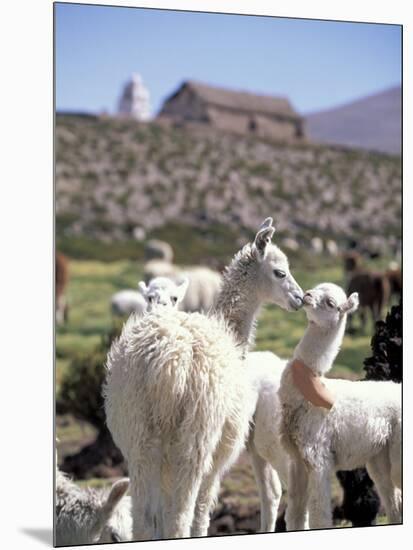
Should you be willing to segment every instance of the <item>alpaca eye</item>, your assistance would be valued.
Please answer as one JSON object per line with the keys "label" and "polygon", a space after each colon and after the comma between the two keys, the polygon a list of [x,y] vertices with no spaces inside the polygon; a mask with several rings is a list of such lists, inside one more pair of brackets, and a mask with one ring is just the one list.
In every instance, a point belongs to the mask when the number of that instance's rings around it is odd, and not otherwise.
{"label": "alpaca eye", "polygon": [[174,306],[177,302],[177,297],[173,296],[174,297],[171,297],[172,304],[174,304]]}
{"label": "alpaca eye", "polygon": [[275,269],[274,271],[274,275],[278,278],[282,279],[286,277],[286,273],[285,272],[281,270]]}
{"label": "alpaca eye", "polygon": [[149,303],[152,303],[154,299],[153,296],[149,296],[148,299]]}
{"label": "alpaca eye", "polygon": [[332,299],[328,298],[326,301],[327,305],[332,308],[334,308],[336,305],[334,301]]}

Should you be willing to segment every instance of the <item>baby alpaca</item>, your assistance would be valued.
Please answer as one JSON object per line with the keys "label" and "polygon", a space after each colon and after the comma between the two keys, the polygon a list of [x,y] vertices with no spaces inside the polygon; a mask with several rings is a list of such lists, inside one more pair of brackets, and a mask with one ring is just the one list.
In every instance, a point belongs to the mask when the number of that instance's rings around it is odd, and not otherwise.
{"label": "baby alpaca", "polygon": [[164,277],[154,277],[147,286],[142,280],[138,285],[140,292],[135,290],[123,290],[116,293],[112,296],[111,303],[111,307],[113,315],[128,316],[134,313],[140,317],[147,311],[151,311],[154,305],[168,305],[174,307],[181,303],[185,295],[188,285],[188,281],[186,277],[181,277],[179,281],[175,282],[168,278]]}
{"label": "baby alpaca", "polygon": [[[322,378],[323,383],[335,397],[334,406],[329,410],[311,405],[293,384],[293,361],[290,361],[283,373],[279,393],[283,409],[281,431],[282,442],[290,456],[288,503],[286,519],[288,530],[304,529],[307,504],[309,508],[310,529],[332,527],[330,476],[332,470],[351,470],[362,466],[366,467],[376,486],[390,522],[395,524],[401,520],[401,386],[392,382],[352,381]],[[296,348],[293,359],[298,359],[320,377],[330,370],[339,351],[344,335],[347,315],[358,308],[358,296],[355,292],[347,299],[342,288],[330,283],[324,283],[305,293],[303,301],[309,323],[302,339]]]}
{"label": "baby alpaca", "polygon": [[78,545],[109,542],[118,542],[122,540],[132,540],[132,527],[131,498],[124,496],[129,486],[129,479],[123,479],[119,480],[113,484],[109,491],[101,489],[83,489],[79,487],[58,469],[56,475],[56,546],[69,545]]}
{"label": "baby alpaca", "polygon": [[166,277],[156,277],[150,281],[147,286],[142,280],[138,286],[147,304],[146,311],[152,311],[157,306],[162,306],[177,307],[184,299],[188,286],[189,280],[184,276],[178,283]]}

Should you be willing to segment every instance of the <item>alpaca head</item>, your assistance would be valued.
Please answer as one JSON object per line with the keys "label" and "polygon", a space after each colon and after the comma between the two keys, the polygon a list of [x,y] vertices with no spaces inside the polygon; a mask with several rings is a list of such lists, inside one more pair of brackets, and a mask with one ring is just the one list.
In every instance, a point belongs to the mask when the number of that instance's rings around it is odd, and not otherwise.
{"label": "alpaca head", "polygon": [[166,277],[156,277],[150,281],[147,286],[142,280],[138,286],[148,305],[147,306],[148,311],[152,311],[156,306],[166,306],[176,308],[183,299],[187,290],[189,282],[187,277],[183,277],[178,283]]}
{"label": "alpaca head", "polygon": [[132,523],[130,513],[119,513],[117,509],[120,505],[121,500],[129,488],[129,479],[125,478],[117,481],[113,484],[106,498],[101,502],[97,512],[97,520],[94,526],[97,534],[93,537],[93,542],[118,542],[121,540],[131,540]]}
{"label": "alpaca head", "polygon": [[124,478],[117,481],[107,490],[89,488],[85,490],[79,488],[61,472],[57,469],[56,484],[56,490],[60,495],[56,506],[57,514],[56,537],[58,546],[65,545],[91,544],[99,542],[112,542],[119,539],[129,541],[132,537],[132,524],[131,515],[128,509],[129,500],[124,503],[123,499],[129,487],[129,479]]}
{"label": "alpaca head", "polygon": [[302,305],[303,291],[290,273],[288,261],[287,257],[276,245],[271,242],[275,231],[272,218],[267,218],[262,224],[255,237],[252,247],[252,253],[255,257],[257,265],[256,278],[256,287],[262,302],[275,303],[287,311],[298,310]]}
{"label": "alpaca head", "polygon": [[304,293],[303,304],[308,320],[321,328],[333,328],[339,325],[340,323],[347,314],[352,313],[357,310],[359,303],[358,293],[352,293],[348,298],[342,288],[332,283],[322,283]]}

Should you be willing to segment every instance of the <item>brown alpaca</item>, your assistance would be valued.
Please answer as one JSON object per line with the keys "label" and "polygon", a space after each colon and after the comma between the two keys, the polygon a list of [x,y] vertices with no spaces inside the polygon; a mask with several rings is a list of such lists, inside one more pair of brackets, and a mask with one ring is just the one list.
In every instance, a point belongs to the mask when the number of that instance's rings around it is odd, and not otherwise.
{"label": "brown alpaca", "polygon": [[69,277],[68,262],[67,258],[62,254],[56,251],[56,266],[55,270],[56,284],[56,320],[57,324],[62,324],[68,321],[68,306],[65,295]]}
{"label": "brown alpaca", "polygon": [[[382,317],[383,306],[389,303],[391,288],[389,279],[386,273],[371,271],[363,265],[362,256],[358,253],[353,251],[344,254],[344,268],[348,295],[354,292],[358,293],[360,302],[359,309],[362,330],[364,331],[366,322],[366,312],[370,311],[374,323]],[[352,331],[352,324],[353,316],[349,316],[348,329]]]}
{"label": "brown alpaca", "polygon": [[390,298],[394,296],[398,301],[401,297],[402,293],[402,276],[400,267],[390,267],[385,273],[389,282],[390,286]]}

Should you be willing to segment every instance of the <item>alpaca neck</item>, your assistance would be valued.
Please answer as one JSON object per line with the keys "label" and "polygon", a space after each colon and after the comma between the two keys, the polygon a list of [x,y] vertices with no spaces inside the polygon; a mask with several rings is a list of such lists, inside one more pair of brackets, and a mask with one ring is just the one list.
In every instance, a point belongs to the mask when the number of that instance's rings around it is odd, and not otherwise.
{"label": "alpaca neck", "polygon": [[233,331],[239,345],[243,347],[245,353],[248,352],[254,341],[255,335],[255,322],[260,308],[261,302],[258,295],[256,274],[257,268],[256,261],[247,245],[242,251],[238,253],[224,275],[222,287],[218,297],[215,309],[215,313],[223,317],[227,322]]}
{"label": "alpaca neck", "polygon": [[330,370],[337,355],[340,349],[344,334],[346,322],[345,316],[343,316],[338,325],[333,327],[326,328],[320,327],[313,322],[309,322],[306,330],[294,353],[294,359],[299,359],[317,375],[322,375]]}

